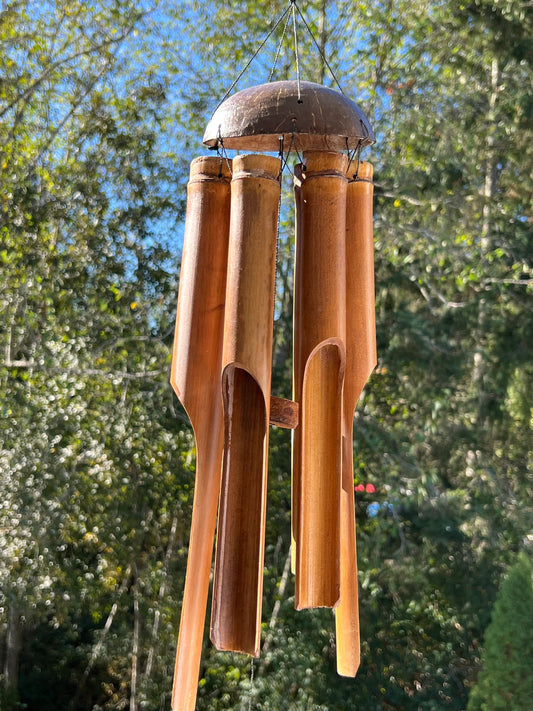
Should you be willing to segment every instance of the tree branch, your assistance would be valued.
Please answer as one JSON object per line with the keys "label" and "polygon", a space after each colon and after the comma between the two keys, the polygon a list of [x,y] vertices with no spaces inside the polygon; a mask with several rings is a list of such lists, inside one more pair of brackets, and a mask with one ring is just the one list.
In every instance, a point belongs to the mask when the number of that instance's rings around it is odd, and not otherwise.
{"label": "tree branch", "polygon": [[127,380],[144,379],[150,379],[167,372],[167,368],[148,371],[139,371],[135,372],[127,371],[106,371],[98,369],[84,369],[72,368],[50,367],[36,361],[20,360],[7,361],[7,359],[0,367],[7,368],[30,369],[51,374],[71,374],[80,376],[100,376],[109,379],[123,379]]}
{"label": "tree branch", "polygon": [[273,639],[275,628],[279,614],[282,600],[284,596],[289,576],[291,557],[291,551],[289,546],[289,551],[286,558],[284,567],[279,586],[279,593],[274,605],[269,624],[269,631],[266,637],[262,650],[263,661],[261,665],[262,670],[267,661],[267,654]]}
{"label": "tree branch", "polygon": [[90,673],[101,651],[108,633],[113,623],[118,608],[118,604],[129,583],[131,574],[131,565],[129,565],[126,570],[115,600],[109,613],[100,638],[92,651],[91,656],[79,684],[76,692],[69,705],[69,709],[72,710],[76,708]]}
{"label": "tree branch", "polygon": [[18,95],[15,99],[7,104],[0,112],[0,119],[20,102],[26,102],[30,97],[48,77],[56,69],[72,61],[84,56],[89,56],[108,47],[118,44],[128,37],[134,28],[133,23],[124,33],[119,36],[108,39],[96,46],[76,52],[57,60],[44,69],[40,75],[23,93]]}
{"label": "tree branch", "polygon": [[[166,593],[166,586],[168,578],[168,573],[171,561],[173,557],[178,523],[178,518],[176,515],[173,519],[169,536],[168,543],[163,566],[163,576],[158,595],[160,605],[163,601]],[[146,667],[144,675],[144,679],[149,679],[151,675],[153,664],[161,613],[161,611],[158,606],[155,611],[152,629],[152,639],[150,648],[148,654]]]}

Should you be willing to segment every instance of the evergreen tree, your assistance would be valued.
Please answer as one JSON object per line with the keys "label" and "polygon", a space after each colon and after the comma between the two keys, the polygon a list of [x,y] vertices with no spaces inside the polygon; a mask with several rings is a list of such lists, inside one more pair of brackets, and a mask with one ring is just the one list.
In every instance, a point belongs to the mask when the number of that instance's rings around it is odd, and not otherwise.
{"label": "evergreen tree", "polygon": [[533,662],[533,637],[531,633],[531,626],[533,619],[533,599],[532,566],[526,555],[521,553],[501,586],[501,590],[495,604],[491,622],[486,631],[485,648],[483,655],[483,667],[478,683],[472,691],[466,711],[527,711],[533,707],[533,677],[531,673]]}

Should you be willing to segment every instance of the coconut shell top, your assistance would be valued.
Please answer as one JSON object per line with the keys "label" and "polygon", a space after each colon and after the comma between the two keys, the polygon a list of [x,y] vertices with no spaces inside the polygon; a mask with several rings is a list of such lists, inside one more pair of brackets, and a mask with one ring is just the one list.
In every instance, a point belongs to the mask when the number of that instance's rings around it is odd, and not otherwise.
{"label": "coconut shell top", "polygon": [[225,148],[237,150],[272,152],[279,152],[281,136],[285,151],[291,146],[299,150],[330,150],[341,151],[356,148],[359,144],[363,147],[375,143],[375,138],[367,118],[357,104],[333,89],[311,82],[293,80],[273,82],[247,88],[229,97],[217,108],[207,126],[203,141],[208,146],[215,147],[221,137]]}

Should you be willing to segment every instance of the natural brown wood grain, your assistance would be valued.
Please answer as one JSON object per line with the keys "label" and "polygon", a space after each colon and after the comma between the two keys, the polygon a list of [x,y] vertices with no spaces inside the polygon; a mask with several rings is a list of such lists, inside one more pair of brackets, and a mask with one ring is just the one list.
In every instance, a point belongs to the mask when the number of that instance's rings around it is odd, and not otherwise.
{"label": "natural brown wood grain", "polygon": [[[301,309],[302,281],[302,268],[303,260],[299,253],[303,250],[302,213],[302,193],[303,165],[297,164],[294,170],[295,224],[295,268],[293,302],[293,389],[292,396],[294,401],[300,406],[305,363],[301,356],[301,336],[303,329],[303,321]],[[301,421],[300,416],[298,422],[292,433],[291,460],[291,571],[295,576],[296,572],[297,541],[298,537],[301,472]]]}
{"label": "natural brown wood grain", "polygon": [[359,179],[348,183],[346,207],[346,368],[343,404],[343,464],[341,506],[341,592],[339,604],[335,611],[336,619],[337,672],[344,676],[355,676],[360,663],[360,644],[353,469],[353,421],[356,405],[364,386],[376,363],[372,208],[373,190],[372,180],[373,172],[371,164],[364,162],[353,162],[347,171],[350,179],[356,171]]}
{"label": "natural brown wood grain", "polygon": [[297,230],[294,323],[294,399],[300,402],[301,417],[299,426],[294,431],[293,478],[293,510],[295,518],[293,530],[296,540],[296,608],[334,606],[338,603],[340,583],[340,501],[341,481],[342,395],[345,355],[344,349],[346,318],[345,228],[346,220],[347,157],[341,153],[326,151],[309,151],[304,153],[305,170],[301,167],[295,172],[296,186]]}
{"label": "natural brown wood grain", "polygon": [[279,427],[289,429],[293,429],[298,425],[299,413],[299,405],[294,401],[282,398],[272,396],[270,402],[270,424]]}
{"label": "natural brown wood grain", "polygon": [[211,625],[211,639],[218,649],[244,652],[259,656],[262,597],[270,396],[276,241],[280,185],[279,180],[280,160],[271,156],[247,155],[234,158],[231,188],[231,214],[222,379],[225,422],[224,450]]}
{"label": "natural brown wood grain", "polygon": [[175,669],[172,702],[172,711],[192,711],[195,706],[215,531],[222,459],[223,433],[223,411],[220,385],[230,212],[230,178],[228,164],[213,156],[193,160],[190,172],[173,357],[171,371],[171,383],[187,412],[193,426],[196,439],[196,477],[188,560]]}
{"label": "natural brown wood grain", "polygon": [[340,517],[341,438],[342,426],[342,388],[345,354],[343,342],[339,339],[330,339],[322,342],[309,357],[305,370],[302,392],[302,427],[300,488],[301,492],[297,566],[297,608],[333,607],[338,603],[340,592],[339,565]]}

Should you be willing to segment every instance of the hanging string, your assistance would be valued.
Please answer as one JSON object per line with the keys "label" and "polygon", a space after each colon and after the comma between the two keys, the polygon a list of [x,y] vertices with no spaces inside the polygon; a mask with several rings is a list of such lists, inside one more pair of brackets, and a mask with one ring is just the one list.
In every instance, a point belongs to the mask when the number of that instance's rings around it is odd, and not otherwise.
{"label": "hanging string", "polygon": [[359,172],[361,160],[362,143],[362,139],[359,139],[358,143],[351,156],[348,153],[349,161],[349,166],[357,152],[357,163],[355,172],[349,182],[367,182],[373,184],[373,180],[371,179],[359,177]]}
{"label": "hanging string", "polygon": [[293,147],[296,154],[299,160],[302,165],[302,169],[305,173],[306,167],[303,158],[300,154],[297,147],[296,142],[296,134],[294,130],[293,130],[291,138],[291,147]]}
{"label": "hanging string", "polygon": [[296,12],[301,19],[317,50],[321,58],[331,75],[340,92],[344,95],[344,92],[337,78],[322,49],[318,43],[310,27],[300,9],[296,0],[290,0],[288,7],[284,10],[274,24],[245,65],[215,108],[215,112],[226,99],[227,99],[270,38],[275,32],[281,23],[285,20],[285,24],[280,42],[278,46],[276,56],[269,77],[268,82],[272,80],[273,76],[281,51],[282,44],[287,32],[288,25],[292,17],[295,51],[298,91],[298,101],[301,102],[301,92],[300,88],[301,80],[299,49],[296,16]]}
{"label": "hanging string", "polygon": [[[286,164],[286,160],[284,160],[284,135],[281,135],[278,140],[279,140],[279,146],[278,157],[280,160],[280,170],[278,175],[278,179],[281,183],[283,172]],[[290,152],[290,146],[288,152]],[[288,158],[288,153],[286,157]]]}
{"label": "hanging string", "polygon": [[304,173],[306,169],[303,158],[298,150],[296,142],[296,133],[293,129],[291,136],[291,140],[287,150],[284,154],[284,137],[279,137],[280,145],[280,151],[278,155],[282,162],[279,176],[280,180],[286,167],[293,178],[295,178],[294,173],[288,163],[291,154],[294,150],[299,161],[303,167]]}
{"label": "hanging string", "polygon": [[293,8],[293,13],[295,8],[303,22],[314,44],[318,51],[321,58],[327,67],[332,77],[340,92],[344,95],[343,90],[324,53],[318,43],[310,27],[304,17],[297,4],[295,0],[291,0],[291,5]]}
{"label": "hanging string", "polygon": [[296,23],[296,10],[297,8],[295,0],[291,0],[293,27],[295,54],[297,76],[298,98],[298,103],[302,103],[301,97],[300,76],[299,51],[298,42],[297,28]]}
{"label": "hanging string", "polygon": [[217,154],[221,161],[219,176],[218,177],[222,177],[222,164],[225,159],[229,174],[233,176],[232,166],[228,157],[227,152],[224,146],[222,135],[221,136],[220,126],[219,128],[216,145],[213,148],[217,150]]}
{"label": "hanging string", "polygon": [[[283,186],[282,187],[283,175],[283,171],[287,161],[284,162],[284,137],[280,135],[279,142],[279,152],[278,156],[280,160],[280,170],[278,175],[278,179],[280,183],[280,196],[278,202],[276,237],[275,266],[276,282],[279,268],[280,233],[281,221],[281,197]],[[290,152],[290,147],[288,152]],[[253,665],[253,658],[252,663]]]}
{"label": "hanging string", "polygon": [[353,180],[356,181],[358,180],[359,174],[360,161],[361,153],[361,139],[359,139],[358,144],[356,148],[357,156],[357,160],[356,171],[353,177]]}
{"label": "hanging string", "polygon": [[288,13],[289,7],[286,12],[287,16],[282,34],[277,50],[273,65],[269,75],[268,81],[269,83],[272,81],[277,63],[281,52],[282,47],[287,31],[288,26],[291,19],[291,17]]}
{"label": "hanging string", "polygon": [[[281,182],[285,168],[287,167],[292,176],[293,175],[292,171],[288,165],[289,158],[292,148],[292,140],[288,148],[287,152],[280,153],[279,155],[281,162],[279,177]],[[285,140],[280,138],[280,142],[283,141],[282,146]]]}
{"label": "hanging string", "polygon": [[356,147],[350,152],[348,149],[348,138],[346,138],[346,141],[348,153],[349,165],[351,164],[356,154],[357,154],[357,161],[356,170],[353,176],[353,181],[358,180],[358,176],[362,146],[362,138],[359,139]]}
{"label": "hanging string", "polygon": [[268,33],[244,67],[232,84],[222,99],[216,107],[215,111],[219,108],[222,103],[226,100],[254,60],[257,56],[273,33],[274,33],[285,17],[291,9],[292,3],[290,4],[276,22],[272,29]]}

